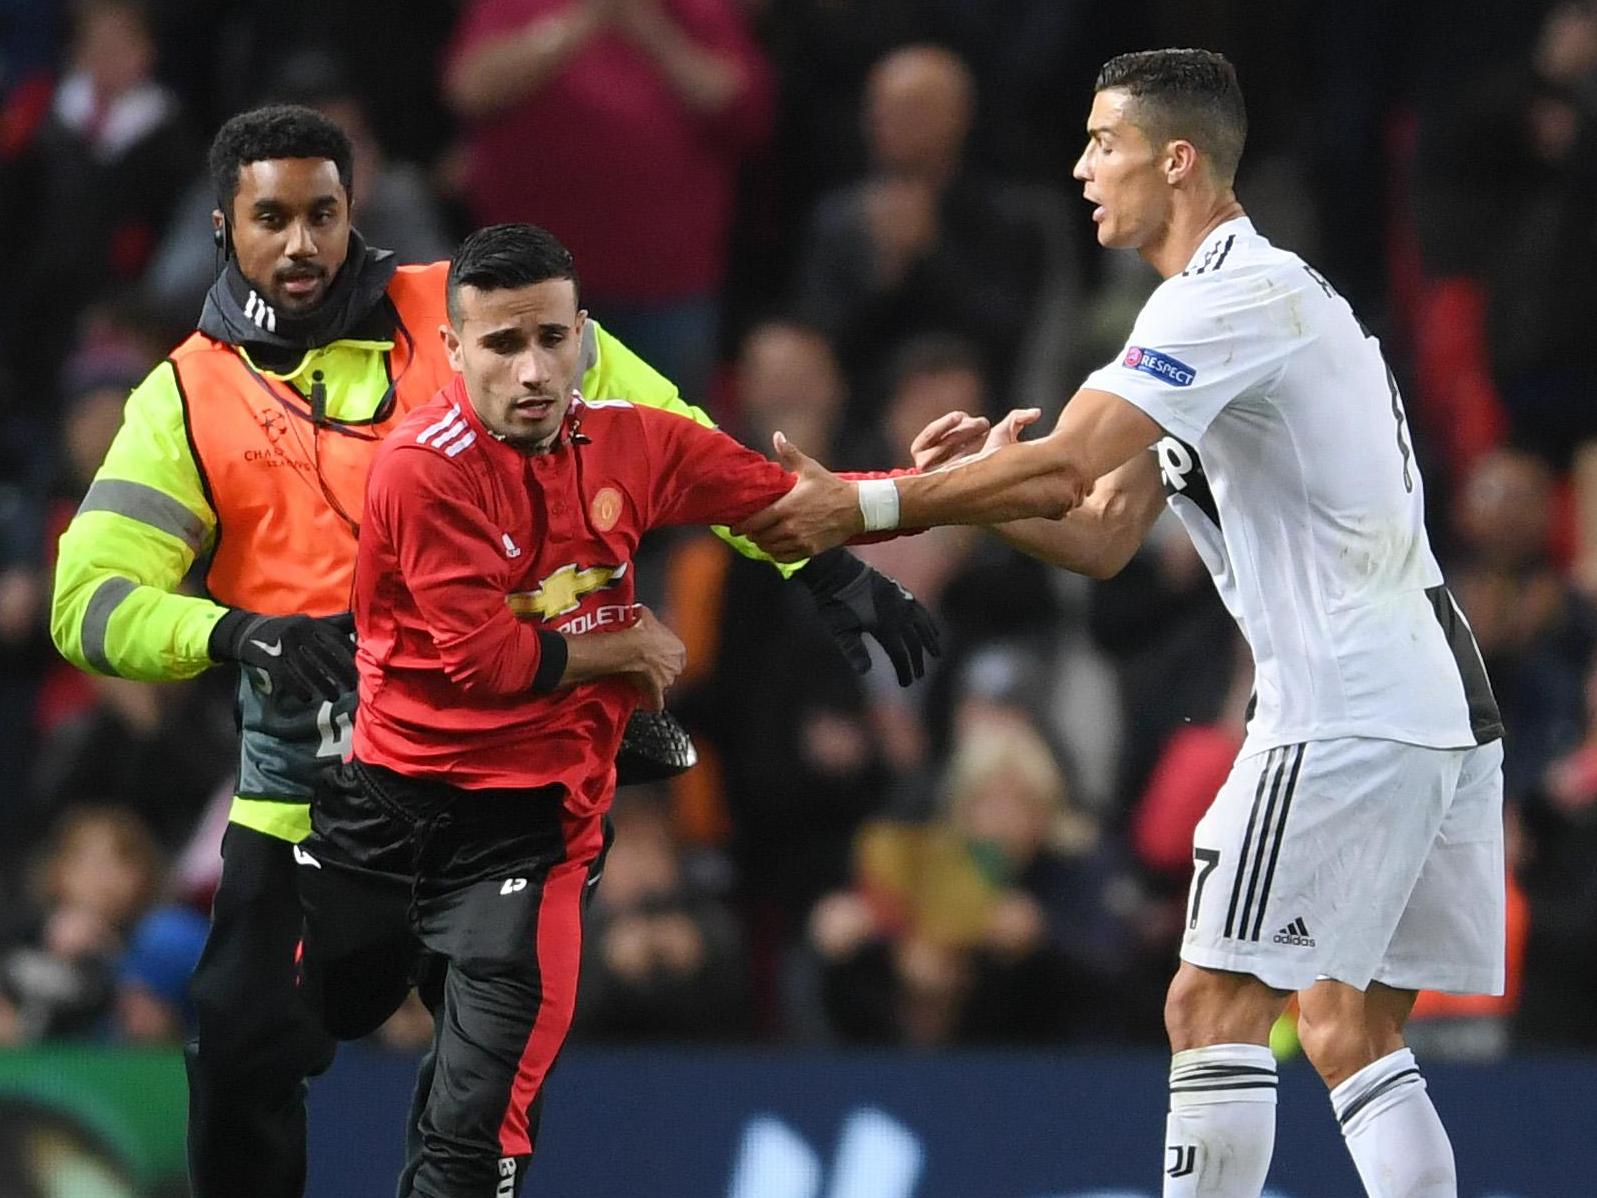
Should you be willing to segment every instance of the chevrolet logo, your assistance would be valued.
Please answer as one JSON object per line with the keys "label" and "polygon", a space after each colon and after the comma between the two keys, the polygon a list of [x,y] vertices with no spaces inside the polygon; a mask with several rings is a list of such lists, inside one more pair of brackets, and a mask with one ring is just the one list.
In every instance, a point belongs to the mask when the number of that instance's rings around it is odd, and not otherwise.
{"label": "chevrolet logo", "polygon": [[580,570],[574,564],[561,567],[542,581],[536,590],[510,593],[505,599],[513,614],[519,618],[539,617],[549,620],[576,610],[586,595],[616,585],[626,576],[627,564],[612,567],[596,566]]}

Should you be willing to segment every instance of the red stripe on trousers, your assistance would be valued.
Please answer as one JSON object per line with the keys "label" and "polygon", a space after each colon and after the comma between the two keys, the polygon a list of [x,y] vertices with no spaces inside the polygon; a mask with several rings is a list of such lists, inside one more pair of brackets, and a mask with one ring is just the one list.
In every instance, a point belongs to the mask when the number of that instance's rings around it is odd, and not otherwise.
{"label": "red stripe on trousers", "polygon": [[603,842],[602,818],[595,816],[574,817],[564,812],[563,819],[568,859],[551,870],[543,885],[537,920],[536,947],[541,998],[537,1015],[522,1054],[498,1136],[502,1156],[524,1156],[532,1153],[528,1130],[528,1112],[567,1035],[573,1019],[582,945],[582,899],[590,867]]}

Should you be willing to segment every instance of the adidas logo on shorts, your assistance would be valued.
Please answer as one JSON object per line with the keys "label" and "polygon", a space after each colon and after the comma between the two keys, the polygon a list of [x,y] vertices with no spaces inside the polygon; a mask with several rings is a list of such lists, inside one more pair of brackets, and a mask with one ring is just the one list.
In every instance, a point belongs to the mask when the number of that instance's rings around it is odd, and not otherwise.
{"label": "adidas logo on shorts", "polygon": [[1278,931],[1273,937],[1275,943],[1304,947],[1314,947],[1316,942],[1309,932],[1302,918],[1300,917]]}

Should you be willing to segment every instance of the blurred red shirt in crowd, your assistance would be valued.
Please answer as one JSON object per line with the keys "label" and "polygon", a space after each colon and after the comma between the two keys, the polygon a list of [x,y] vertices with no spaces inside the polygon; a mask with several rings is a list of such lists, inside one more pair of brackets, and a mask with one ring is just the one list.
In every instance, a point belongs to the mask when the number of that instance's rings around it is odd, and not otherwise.
{"label": "blurred red shirt in crowd", "polygon": [[[773,100],[771,77],[735,0],[476,0],[466,5],[445,63],[445,92],[467,124],[466,202],[476,224],[530,221],[555,232],[582,265],[583,295],[610,300],[657,301],[712,294],[722,285],[738,162],[769,133]],[[491,51],[511,55],[518,65],[496,79]]]}

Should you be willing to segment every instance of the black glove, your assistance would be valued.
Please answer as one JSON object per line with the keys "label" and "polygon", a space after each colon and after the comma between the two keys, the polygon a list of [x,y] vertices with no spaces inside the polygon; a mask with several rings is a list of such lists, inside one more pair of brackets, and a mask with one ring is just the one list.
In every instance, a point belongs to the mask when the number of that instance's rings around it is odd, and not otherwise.
{"label": "black glove", "polygon": [[270,693],[291,695],[308,702],[319,697],[332,702],[357,686],[358,677],[354,661],[353,616],[350,612],[320,619],[304,615],[268,616],[232,608],[213,626],[208,645],[210,656],[217,661],[234,661],[266,678]]}
{"label": "black glove", "polygon": [[866,673],[870,667],[870,657],[860,634],[869,632],[879,643],[892,661],[900,686],[906,686],[924,674],[924,654],[940,657],[939,632],[929,612],[899,582],[875,570],[841,547],[818,554],[796,573],[815,599],[821,619],[857,673]]}

